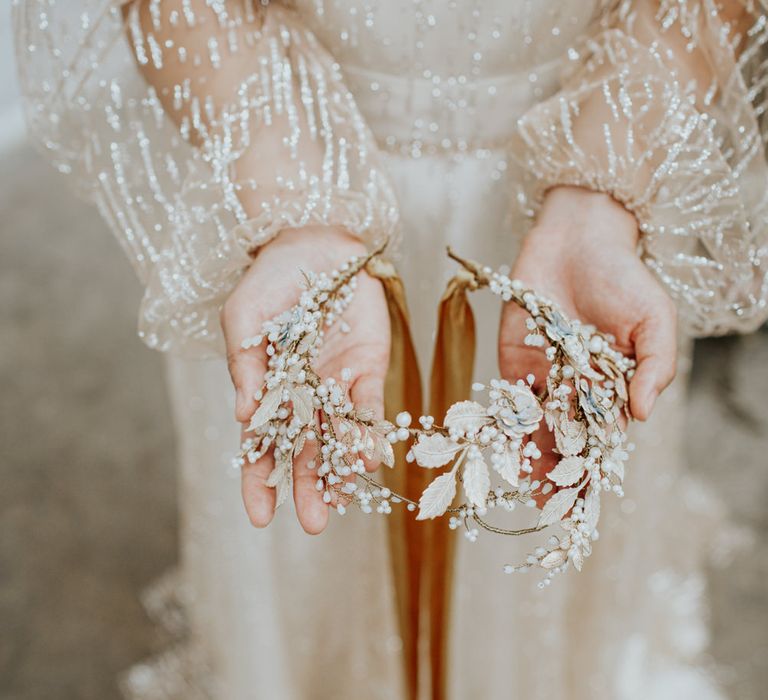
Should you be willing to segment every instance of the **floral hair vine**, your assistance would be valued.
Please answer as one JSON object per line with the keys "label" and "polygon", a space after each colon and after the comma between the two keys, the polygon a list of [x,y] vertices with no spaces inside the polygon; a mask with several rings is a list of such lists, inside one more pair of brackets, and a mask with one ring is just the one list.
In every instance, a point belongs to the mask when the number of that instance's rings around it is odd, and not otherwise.
{"label": "floral hair vine", "polygon": [[[370,409],[354,406],[348,394],[349,369],[338,378],[321,379],[314,369],[327,328],[341,320],[355,293],[357,275],[381,250],[352,259],[331,273],[306,273],[305,286],[297,305],[264,324],[259,335],[242,341],[245,349],[265,343],[269,366],[241,449],[234,461],[237,468],[255,462],[272,449],[275,463],[266,485],[275,488],[277,505],[283,504],[292,485],[293,460],[309,442],[316,443],[317,455],[307,466],[317,472],[316,486],[324,501],[343,515],[351,505],[365,512],[389,513],[399,503],[422,520],[449,515],[449,527],[463,530],[470,541],[476,540],[480,529],[503,535],[525,535],[559,523],[562,531],[534,549],[521,564],[503,566],[507,573],[539,567],[546,572],[541,586],[572,565],[579,571],[598,536],[601,494],[609,491],[621,496],[625,462],[631,449],[619,419],[627,410],[627,383],[634,370],[634,362],[611,347],[614,338],[568,317],[553,303],[505,274],[449,254],[474,276],[476,284],[528,311],[526,345],[542,348],[550,365],[545,387],[537,396],[532,375],[514,382],[498,379],[471,387],[488,398],[483,402],[468,399],[452,404],[439,424],[432,415],[420,416],[416,428],[409,413],[402,411],[393,422],[377,419]],[[392,491],[365,470],[365,459],[395,468],[394,444],[411,442],[405,459],[419,468],[441,470],[416,501]],[[536,521],[524,529],[504,529],[485,520],[490,510],[513,511],[518,504],[537,510]],[[542,454],[532,435],[543,425],[552,433],[559,461],[547,474],[535,479],[534,468]],[[458,482],[465,498],[456,499]],[[492,486],[492,471],[499,485]]]}

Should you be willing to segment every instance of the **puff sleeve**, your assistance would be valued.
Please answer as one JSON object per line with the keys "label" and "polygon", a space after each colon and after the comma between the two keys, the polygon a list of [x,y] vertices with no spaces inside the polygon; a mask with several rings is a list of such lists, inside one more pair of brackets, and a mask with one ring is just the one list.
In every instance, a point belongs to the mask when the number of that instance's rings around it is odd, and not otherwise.
{"label": "puff sleeve", "polygon": [[343,227],[373,245],[395,237],[398,213],[392,187],[381,167],[375,142],[342,79],[339,67],[293,10],[280,5],[244,0],[228,2],[204,0],[66,0],[16,0],[14,11],[17,56],[30,133],[61,171],[70,174],[81,194],[98,206],[134,266],[146,289],[139,315],[139,333],[149,346],[200,357],[216,354],[222,347],[218,321],[219,308],[249,263],[251,253],[283,229],[313,224]]}
{"label": "puff sleeve", "polygon": [[637,217],[641,233],[640,254],[677,302],[685,329],[698,336],[756,329],[768,316],[768,166],[766,162],[768,61],[768,23],[763,0],[716,2],[712,0],[624,0],[606,5],[588,38],[567,53],[561,91],[533,108],[519,120],[515,147],[526,175],[518,197],[528,215],[533,216],[547,188],[565,184],[585,187],[610,193]]}

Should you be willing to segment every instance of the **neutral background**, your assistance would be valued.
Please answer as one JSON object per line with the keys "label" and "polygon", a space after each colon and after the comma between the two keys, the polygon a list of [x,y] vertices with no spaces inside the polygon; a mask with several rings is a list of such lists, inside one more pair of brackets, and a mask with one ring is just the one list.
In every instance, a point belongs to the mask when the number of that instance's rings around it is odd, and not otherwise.
{"label": "neutral background", "polygon": [[[119,673],[157,650],[163,642],[146,617],[138,598],[142,590],[175,563],[177,545],[173,436],[164,384],[162,356],[144,348],[135,336],[135,312],[141,292],[125,260],[94,210],[70,196],[65,180],[54,173],[26,142],[14,79],[7,0],[0,2],[0,700],[108,700],[119,697],[115,682]],[[768,697],[768,369],[768,333],[747,337],[706,341],[697,345],[688,424],[689,459],[693,470],[722,492],[738,523],[754,534],[754,548],[738,555],[728,568],[712,568],[708,573],[712,602],[713,654],[722,678],[736,700],[763,700]]]}

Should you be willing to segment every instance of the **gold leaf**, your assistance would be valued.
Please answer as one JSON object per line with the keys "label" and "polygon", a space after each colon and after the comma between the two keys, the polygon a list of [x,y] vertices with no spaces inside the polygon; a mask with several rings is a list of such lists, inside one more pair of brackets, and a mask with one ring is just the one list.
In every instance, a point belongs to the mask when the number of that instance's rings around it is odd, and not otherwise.
{"label": "gold leaf", "polygon": [[380,435],[374,433],[374,441],[375,447],[373,457],[373,459],[380,462],[386,466],[391,468],[394,467],[395,461],[394,451],[392,446],[386,438]]}
{"label": "gold leaf", "polygon": [[571,556],[571,560],[576,570],[580,572],[582,570],[584,558],[583,550],[579,547],[577,547]]}
{"label": "gold leaf", "polygon": [[469,434],[475,433],[481,428],[491,422],[491,418],[487,414],[486,408],[477,402],[468,400],[458,402],[452,405],[447,411],[444,422],[445,427],[451,430],[457,430]]}
{"label": "gold leaf", "polygon": [[265,483],[269,488],[276,488],[276,508],[281,506],[286,500],[292,485],[292,460],[285,456],[276,461],[275,466],[269,475]]}
{"label": "gold leaf", "polygon": [[303,451],[306,441],[306,436],[308,431],[306,429],[302,429],[297,438],[294,444],[293,455],[294,457],[298,455]]}
{"label": "gold leaf", "polygon": [[385,420],[377,420],[372,424],[371,429],[380,435],[385,436],[389,433],[396,429],[395,425],[389,421]]}
{"label": "gold leaf", "polygon": [[544,527],[560,520],[571,510],[578,496],[579,488],[571,488],[558,491],[552,495],[543,507],[537,525],[539,527]]}
{"label": "gold leaf", "polygon": [[312,423],[314,416],[313,396],[311,390],[306,385],[292,385],[289,389],[289,395],[293,405],[294,412],[299,421],[303,425],[308,425]]}
{"label": "gold leaf", "polygon": [[622,401],[627,402],[629,397],[628,396],[627,384],[623,374],[618,374],[614,380],[616,392],[617,395]]}
{"label": "gold leaf", "polygon": [[280,405],[282,397],[282,387],[279,386],[268,391],[261,401],[259,405],[252,416],[248,427],[248,431],[252,431],[260,428],[273,418],[277,411]]}
{"label": "gold leaf", "polygon": [[446,436],[439,433],[429,435],[425,434],[420,434],[418,440],[411,449],[417,462],[420,466],[430,468],[439,467],[444,465],[451,461],[456,454],[461,448],[461,446]]}
{"label": "gold leaf", "polygon": [[587,526],[590,533],[596,528],[600,515],[600,493],[592,486],[588,491],[585,498],[584,511],[584,521]]}
{"label": "gold leaf", "polygon": [[451,503],[456,493],[456,485],[455,472],[451,471],[440,476],[433,480],[421,496],[419,502],[419,512],[416,518],[418,520],[431,519],[443,515]]}
{"label": "gold leaf", "polygon": [[266,487],[275,488],[284,477],[290,462],[284,459],[278,459],[275,463],[265,482]]}
{"label": "gold leaf", "polygon": [[363,447],[362,452],[363,456],[367,459],[374,459],[376,447],[376,443],[374,438],[374,434],[369,431],[366,435],[363,441]]}
{"label": "gold leaf", "polygon": [[356,408],[355,411],[357,419],[362,422],[368,422],[373,420],[375,416],[375,412],[372,408],[363,407],[361,408]]}
{"label": "gold leaf", "polygon": [[580,421],[569,420],[566,418],[561,421],[555,432],[555,439],[558,450],[563,456],[573,456],[579,454],[583,450],[586,445],[587,439],[587,433],[586,426]]}
{"label": "gold leaf", "polygon": [[292,489],[292,473],[290,470],[276,487],[276,499],[275,508],[281,507],[287,499]]}
{"label": "gold leaf", "polygon": [[500,460],[496,465],[496,469],[500,476],[508,482],[512,486],[516,488],[519,486],[519,472],[521,465],[521,457],[519,449],[511,447],[508,444],[500,456]]}
{"label": "gold leaf", "polygon": [[622,484],[625,476],[625,466],[623,460],[614,458],[610,452],[603,460],[601,464],[602,471],[608,474],[613,474],[618,480]]}
{"label": "gold leaf", "polygon": [[541,561],[541,566],[546,569],[550,569],[555,568],[564,564],[567,558],[567,552],[564,550],[559,548],[548,553]]}
{"label": "gold leaf", "polygon": [[577,456],[563,457],[558,463],[554,469],[547,474],[549,479],[559,486],[569,486],[578,482],[581,478],[585,470],[585,458]]}
{"label": "gold leaf", "polygon": [[603,356],[601,356],[597,359],[596,363],[601,370],[602,370],[604,374],[611,378],[614,378],[621,373],[620,372],[614,363],[608,358]]}
{"label": "gold leaf", "polygon": [[462,477],[463,487],[468,500],[473,506],[480,508],[485,508],[487,498],[490,487],[490,478],[487,465],[481,454],[476,457],[468,460],[463,466]]}
{"label": "gold leaf", "polygon": [[302,355],[307,352],[317,339],[317,333],[313,331],[304,335],[297,344],[296,351],[298,354]]}

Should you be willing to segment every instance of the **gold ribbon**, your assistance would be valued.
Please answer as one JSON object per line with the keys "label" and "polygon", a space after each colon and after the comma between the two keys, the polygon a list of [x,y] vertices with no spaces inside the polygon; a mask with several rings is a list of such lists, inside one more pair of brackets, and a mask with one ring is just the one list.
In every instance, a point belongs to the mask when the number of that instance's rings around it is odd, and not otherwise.
{"label": "gold ribbon", "polygon": [[[466,292],[477,287],[475,276],[461,268],[448,284],[439,306],[437,339],[434,350],[430,383],[430,415],[441,418],[453,403],[470,398],[475,349],[475,320]],[[447,677],[456,536],[441,518],[427,522],[429,541],[428,571],[427,575],[430,616],[429,638],[430,642],[431,696],[434,700],[444,700],[447,694]]]}
{"label": "gold ribbon", "polygon": [[[403,645],[404,668],[407,699],[416,700],[419,686],[419,633],[420,601],[422,589],[422,564],[425,554],[424,537],[420,525],[405,508],[395,508],[387,518],[390,554],[393,571],[399,627]],[[390,363],[385,384],[385,417],[393,423],[397,412],[407,410],[414,416],[421,415],[423,405],[420,375],[409,327],[409,319],[403,285],[392,264],[375,256],[368,263],[366,271],[381,281],[386,294],[391,326],[391,344]],[[425,485],[424,470],[407,468],[385,469],[384,483],[393,491],[417,501]],[[396,464],[404,466],[408,443],[396,443],[395,448]]]}
{"label": "gold ribbon", "polygon": [[[419,522],[403,507],[388,515],[388,531],[400,630],[403,644],[406,690],[408,700],[416,700],[424,682],[419,663],[419,640],[423,632],[429,643],[429,684],[432,700],[445,700],[447,684],[447,662],[456,535],[450,531],[442,520]],[[475,326],[473,314],[467,298],[467,291],[477,288],[476,276],[461,268],[448,285],[439,305],[438,333],[433,358],[430,386],[430,415],[442,416],[451,404],[467,398],[470,394],[475,350]],[[399,410],[408,410],[414,417],[422,413],[422,396],[418,366],[409,327],[409,321],[403,286],[392,265],[376,256],[367,263],[366,271],[381,281],[385,290],[391,322],[391,357],[385,387],[385,416],[391,421]],[[384,480],[388,487],[416,502],[433,476],[426,469],[411,468],[386,470]],[[395,447],[397,464],[403,464],[409,445],[400,442]],[[429,614],[421,616],[422,602]]]}

